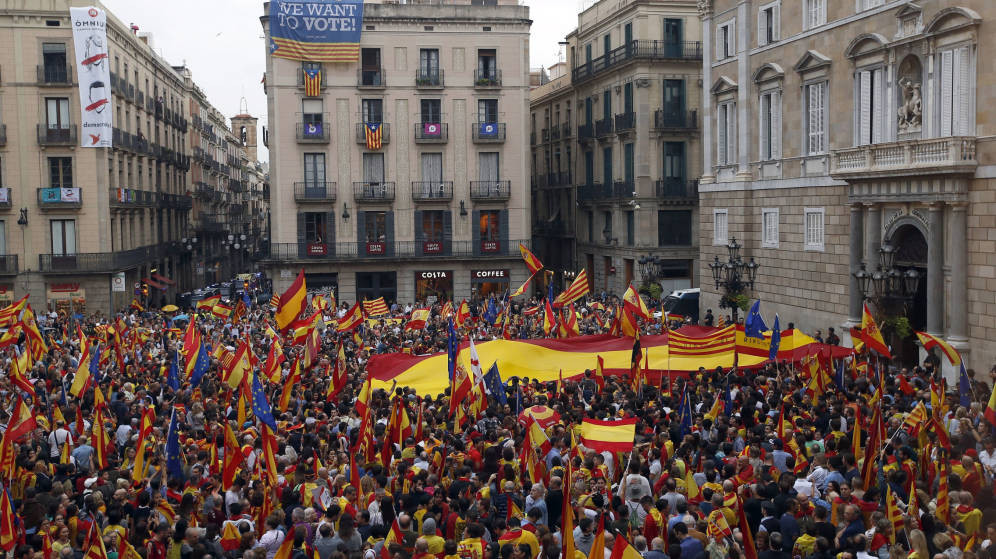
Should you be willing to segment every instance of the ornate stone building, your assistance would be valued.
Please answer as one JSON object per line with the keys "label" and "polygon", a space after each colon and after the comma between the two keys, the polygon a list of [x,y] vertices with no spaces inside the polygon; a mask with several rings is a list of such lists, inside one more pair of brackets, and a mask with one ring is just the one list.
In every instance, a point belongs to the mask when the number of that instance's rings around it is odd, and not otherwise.
{"label": "ornate stone building", "polygon": [[[895,293],[911,287],[906,306],[874,297],[869,301],[880,315],[906,317],[913,328],[942,336],[961,349],[971,367],[984,372],[996,359],[996,198],[993,135],[996,117],[985,105],[976,107],[976,92],[992,91],[995,60],[982,55],[995,45],[992,30],[996,4],[987,0],[923,1],[847,0],[720,0],[699,2],[705,48],[703,74],[708,91],[703,127],[705,172],[700,184],[702,272],[708,276],[714,257],[726,258],[728,238],[735,236],[761,265],[755,292],[769,321],[775,312],[809,332],[834,326],[839,330],[859,322],[865,296],[855,272],[874,274],[882,263],[891,264],[892,277],[877,277],[879,287]],[[909,339],[893,347],[908,363],[918,355]],[[717,307],[718,295],[711,282],[705,282],[703,307]]]}

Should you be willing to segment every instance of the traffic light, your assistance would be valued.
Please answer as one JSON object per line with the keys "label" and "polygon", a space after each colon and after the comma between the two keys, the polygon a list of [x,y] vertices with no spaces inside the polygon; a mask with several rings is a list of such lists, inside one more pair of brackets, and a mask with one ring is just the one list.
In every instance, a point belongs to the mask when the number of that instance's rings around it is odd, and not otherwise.
{"label": "traffic light", "polygon": [[144,297],[148,297],[149,293],[149,285],[143,282],[141,288],[142,296]]}

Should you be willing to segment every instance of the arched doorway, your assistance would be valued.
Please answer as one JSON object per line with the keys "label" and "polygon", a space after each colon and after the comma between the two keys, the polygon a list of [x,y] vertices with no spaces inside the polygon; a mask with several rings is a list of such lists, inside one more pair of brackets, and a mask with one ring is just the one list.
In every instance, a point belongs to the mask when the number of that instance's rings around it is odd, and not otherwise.
{"label": "arched doorway", "polygon": [[[923,232],[912,223],[905,223],[895,229],[888,241],[896,250],[894,267],[903,272],[914,268],[920,275],[921,279],[913,299],[905,308],[905,315],[912,331],[922,331],[926,329],[927,317],[927,302],[928,294],[925,281],[927,269],[928,245]],[[899,349],[896,356],[906,367],[916,366],[918,359],[918,349],[916,345],[916,336],[911,333],[901,340],[893,340],[893,347]],[[895,311],[901,314],[903,310],[901,305]],[[943,293],[937,293],[934,297],[943,297]]]}

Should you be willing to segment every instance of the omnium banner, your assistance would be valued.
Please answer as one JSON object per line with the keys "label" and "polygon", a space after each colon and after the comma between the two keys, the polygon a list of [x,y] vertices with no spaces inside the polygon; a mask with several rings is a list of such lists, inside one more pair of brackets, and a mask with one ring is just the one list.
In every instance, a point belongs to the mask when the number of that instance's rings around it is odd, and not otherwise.
{"label": "omnium banner", "polygon": [[361,32],[363,17],[363,0],[270,0],[270,51],[273,56],[295,60],[319,62],[355,62],[359,60]]}
{"label": "omnium banner", "polygon": [[106,12],[102,9],[91,7],[70,7],[79,89],[79,96],[81,108],[81,147],[112,147],[112,129],[111,90],[107,40],[106,31]]}

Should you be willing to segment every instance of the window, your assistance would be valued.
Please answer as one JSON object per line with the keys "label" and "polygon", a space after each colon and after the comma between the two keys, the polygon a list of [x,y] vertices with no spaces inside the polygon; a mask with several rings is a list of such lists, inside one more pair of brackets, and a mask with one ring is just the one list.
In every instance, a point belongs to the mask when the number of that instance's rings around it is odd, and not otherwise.
{"label": "window", "polygon": [[422,212],[422,222],[418,224],[421,228],[421,233],[424,241],[433,242],[440,242],[444,241],[444,210],[427,210]]}
{"label": "window", "polygon": [[662,23],[663,31],[663,41],[666,46],[679,45],[683,40],[683,20],[675,18],[665,18]]}
{"label": "window", "polygon": [[0,255],[7,255],[6,244],[6,225],[5,220],[0,220]]}
{"label": "window", "polygon": [[421,153],[421,171],[422,181],[427,182],[433,182],[438,183],[442,181],[442,153]]}
{"label": "window", "polygon": [[437,99],[420,99],[420,123],[437,123],[441,122],[441,100]]}
{"label": "window", "polygon": [[734,56],[736,52],[735,33],[735,28],[736,22],[734,18],[718,26],[716,39],[717,43],[716,47],[717,51],[717,60],[722,60]]}
{"label": "window", "polygon": [[478,122],[485,123],[493,123],[498,122],[498,99],[480,99],[478,102]]}
{"label": "window", "polygon": [[868,10],[869,9],[883,5],[884,0],[858,0],[858,11]]}
{"label": "window", "polygon": [[764,208],[762,211],[762,247],[767,248],[777,248],[779,245],[779,209],[775,208]]}
{"label": "window", "polygon": [[713,212],[714,216],[713,239],[713,245],[727,245],[728,229],[728,211],[725,209],[714,209]]}
{"label": "window", "polygon": [[321,124],[323,121],[323,101],[320,99],[303,99],[302,104],[302,122],[305,124]]}
{"label": "window", "polygon": [[69,188],[73,186],[72,165],[72,157],[49,157],[48,159],[50,178],[50,186],[53,188]]}
{"label": "window", "polygon": [[48,129],[68,129],[70,121],[69,102],[68,98],[46,98],[46,109],[47,125]]}
{"label": "window", "polygon": [[76,242],[75,220],[50,220],[52,255],[73,255],[77,253]]}
{"label": "window", "polygon": [[804,86],[806,110],[806,154],[811,155],[817,155],[825,153],[827,148],[826,136],[827,108],[825,103],[827,86],[825,81]]}
{"label": "window", "polygon": [[365,242],[371,243],[386,242],[387,238],[387,214],[383,211],[364,211]]}
{"label": "window", "polygon": [[613,148],[610,146],[604,148],[603,149],[603,183],[607,189],[613,184]]}
{"label": "window", "polygon": [[775,42],[779,40],[780,24],[780,6],[779,2],[774,2],[760,7],[758,14],[758,46],[764,46]]}
{"label": "window", "polygon": [[439,49],[420,49],[419,68],[423,78],[430,78],[438,76],[439,66]]}
{"label": "window", "polygon": [[635,211],[625,211],[626,229],[626,246],[635,246]]}
{"label": "window", "polygon": [[499,152],[480,152],[478,157],[479,159],[479,172],[478,176],[480,181],[489,182],[495,182],[500,180],[499,157]]}
{"label": "window", "polygon": [[974,80],[971,74],[970,47],[964,46],[940,52],[940,80],[939,93],[940,136],[974,135],[974,131],[971,127],[971,120],[969,108],[971,91],[974,87]]}
{"label": "window", "polygon": [[805,228],[805,250],[820,251],[824,251],[824,224],[825,208],[804,208],[804,214],[805,218],[804,222]]}
{"label": "window", "polygon": [[761,94],[760,99],[759,122],[759,156],[761,161],[765,161],[780,158],[781,146],[780,134],[781,130],[781,92],[775,91]]}
{"label": "window", "polygon": [[884,138],[883,131],[885,126],[884,117],[885,113],[884,106],[884,81],[882,68],[859,71],[857,75],[858,86],[857,97],[858,101],[857,106],[858,136],[857,145],[863,145],[882,142]]}
{"label": "window", "polygon": [[381,64],[381,56],[379,48],[363,48],[361,51],[361,79],[360,84],[364,86],[379,86],[384,85]]}
{"label": "window", "polygon": [[304,153],[304,180],[306,188],[320,188],[324,189],[326,180],[325,175],[326,168],[325,165],[325,153]]}
{"label": "window", "polygon": [[361,102],[361,117],[364,122],[373,123],[381,123],[383,120],[383,99],[363,99]]}
{"label": "window", "polygon": [[325,243],[328,238],[327,235],[326,222],[327,214],[322,212],[304,212],[305,236],[306,243]]}
{"label": "window", "polygon": [[826,0],[804,0],[804,11],[803,15],[804,19],[804,29],[811,29],[817,27],[826,23],[827,19]]}
{"label": "window", "polygon": [[610,56],[611,48],[611,34],[607,34],[603,36],[603,54],[606,60],[609,60]]}
{"label": "window", "polygon": [[736,118],[736,104],[732,102],[718,104],[717,119],[717,166],[730,165],[736,163],[737,157]]}
{"label": "window", "polygon": [[500,210],[480,210],[479,226],[480,240],[485,241],[495,242],[500,240]]}
{"label": "window", "polygon": [[690,246],[692,243],[692,214],[690,210],[662,210],[658,212],[658,245],[662,247],[673,246]]}
{"label": "window", "polygon": [[605,238],[605,242],[607,243],[611,242],[612,234],[613,231],[612,226],[612,211],[603,211],[603,229],[602,233]]}
{"label": "window", "polygon": [[69,81],[68,76],[68,70],[65,43],[43,43],[42,47],[43,59],[43,79],[45,83],[64,83]]}
{"label": "window", "polygon": [[383,182],[385,177],[384,166],[384,153],[362,153],[363,165],[363,178],[364,182],[378,184]]}
{"label": "window", "polygon": [[496,49],[478,49],[478,79],[493,80],[497,80],[497,74]]}

